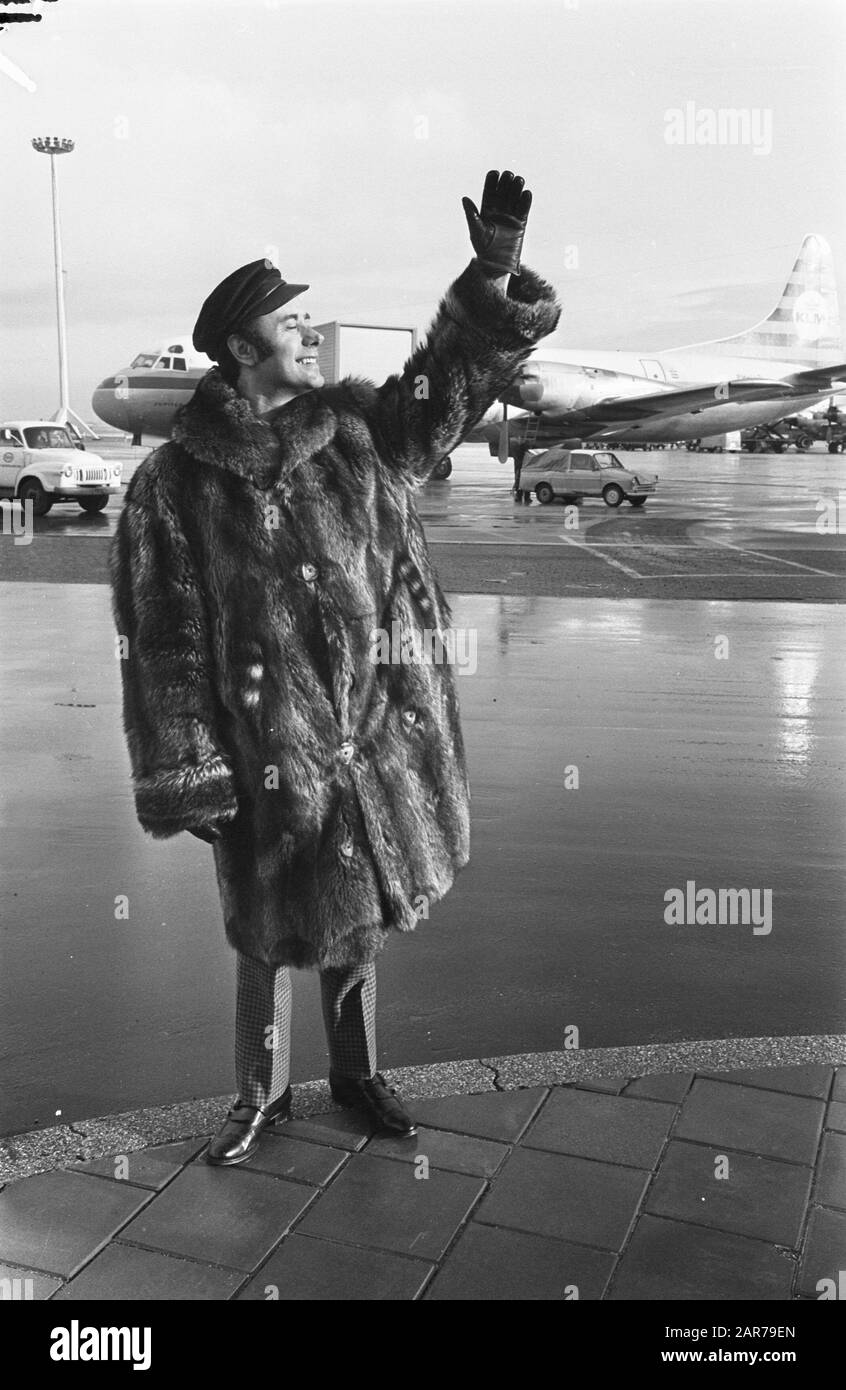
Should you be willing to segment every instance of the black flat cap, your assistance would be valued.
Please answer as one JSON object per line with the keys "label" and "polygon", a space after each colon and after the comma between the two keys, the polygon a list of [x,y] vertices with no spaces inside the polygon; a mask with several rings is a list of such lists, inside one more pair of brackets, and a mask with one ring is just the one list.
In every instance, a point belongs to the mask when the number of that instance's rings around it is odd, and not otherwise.
{"label": "black flat cap", "polygon": [[216,362],[220,359],[228,336],[236,331],[250,319],[269,313],[309,288],[306,284],[286,283],[278,270],[269,259],[261,259],[241,267],[228,276],[212,291],[203,304],[194,329],[192,341],[196,351],[204,353]]}

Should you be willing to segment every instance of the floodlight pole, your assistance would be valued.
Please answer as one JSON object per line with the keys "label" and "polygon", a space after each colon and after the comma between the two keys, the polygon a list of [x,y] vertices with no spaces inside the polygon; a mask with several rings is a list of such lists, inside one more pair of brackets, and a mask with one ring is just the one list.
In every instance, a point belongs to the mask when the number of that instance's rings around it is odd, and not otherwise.
{"label": "floodlight pole", "polygon": [[89,425],[70,407],[64,291],[64,275],[63,271],[55,156],[74,151],[74,140],[51,136],[34,138],[31,143],[36,152],[48,154],[50,158],[54,255],[59,358],[60,406],[52,418],[58,423],[67,424],[72,420],[79,431],[86,433],[93,438],[99,438]]}

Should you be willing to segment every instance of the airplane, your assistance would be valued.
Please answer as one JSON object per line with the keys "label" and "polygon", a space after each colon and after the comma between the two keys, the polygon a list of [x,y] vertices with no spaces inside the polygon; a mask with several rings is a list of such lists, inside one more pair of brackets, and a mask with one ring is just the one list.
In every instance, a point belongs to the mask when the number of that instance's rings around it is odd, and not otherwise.
{"label": "airplane", "polygon": [[[521,461],[529,448],[596,440],[625,443],[666,442],[706,438],[776,421],[805,410],[841,389],[846,377],[833,258],[828,243],[819,234],[806,235],[779,302],[769,317],[746,331],[724,339],[650,353],[540,348],[533,352],[511,385],[465,438],[487,443],[492,454]],[[140,353],[127,368],[99,384],[91,400],[98,418],[132,435],[133,444],[141,444],[144,435],[168,438],[177,407],[187,401],[212,362],[189,348],[191,334],[181,334],[157,352]]]}
{"label": "airplane", "polygon": [[141,444],[145,435],[160,439],[168,439],[177,408],[190,399],[200,380],[213,365],[211,359],[193,350],[190,333],[176,335],[158,350],[139,353],[129,366],[101,382],[92,394],[92,407],[99,419],[131,435],[134,446]]}
{"label": "airplane", "polygon": [[536,349],[501,399],[503,406],[492,408],[478,427],[492,454],[521,461],[529,448],[598,440],[621,444],[666,443],[721,435],[795,415],[837,392],[846,376],[834,266],[830,246],[820,235],[806,235],[780,299],[772,313],[752,328],[726,338],[658,352],[584,351],[543,347]]}

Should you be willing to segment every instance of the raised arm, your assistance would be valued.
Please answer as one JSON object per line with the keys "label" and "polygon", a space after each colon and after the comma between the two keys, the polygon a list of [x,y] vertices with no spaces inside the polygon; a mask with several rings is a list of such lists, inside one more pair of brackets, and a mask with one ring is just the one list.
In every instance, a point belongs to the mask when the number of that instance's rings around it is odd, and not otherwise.
{"label": "raised arm", "polygon": [[521,178],[491,170],[487,177],[480,211],[466,198],[464,205],[476,257],[446,292],[424,341],[407,362],[402,372],[389,378],[380,389],[356,380],[345,383],[369,422],[386,463],[420,481],[468,433],[513,378],[536,344],[555,329],[561,312],[553,288],[533,272],[520,266],[520,253],[531,197]]}
{"label": "raised arm", "polygon": [[189,548],[174,513],[129,499],[121,515],[110,556],[114,616],[121,643],[124,721],[133,777],[137,815],[142,827],[157,838],[166,838],[188,829],[204,838],[215,836],[215,823],[231,819],[238,811],[231,767],[216,735],[216,700],[210,675],[211,664],[205,610]]}

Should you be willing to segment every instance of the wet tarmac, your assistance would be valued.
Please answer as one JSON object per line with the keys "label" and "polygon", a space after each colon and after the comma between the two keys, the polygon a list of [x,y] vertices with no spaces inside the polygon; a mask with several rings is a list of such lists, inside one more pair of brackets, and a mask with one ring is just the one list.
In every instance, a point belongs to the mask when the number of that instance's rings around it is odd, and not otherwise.
{"label": "wet tarmac", "polygon": [[[843,839],[846,665],[842,610],[830,603],[737,603],[727,582],[718,601],[451,594],[455,624],[477,634],[477,670],[458,679],[473,787],[473,858],[449,896],[413,936],[391,940],[380,964],[379,1055],[385,1066],[562,1049],[575,1035],[585,1049],[714,1038],[846,1032]],[[186,835],[164,843],[145,838],[134,817],[121,724],[108,591],[102,583],[22,582],[0,584],[3,664],[0,992],[1,1133],[232,1089],[233,960],[223,936],[210,849]],[[752,925],[667,925],[664,894],[691,881],[705,887],[772,890],[771,931],[755,932]],[[326,1076],[327,1064],[314,976],[295,976],[294,1080]],[[735,465],[714,460],[708,495],[654,506],[698,508],[704,525],[764,525],[764,504],[738,478],[721,501],[718,471]],[[841,460],[813,455],[814,478],[798,505],[780,459],[767,486],[766,525],[810,515],[820,486],[836,487]],[[551,507],[502,524],[551,532]],[[467,505],[503,510],[489,483]],[[58,545],[51,543],[3,551],[8,560]],[[487,536],[495,522],[472,519],[469,531]],[[598,511],[598,527],[625,518]],[[448,484],[455,499],[471,484]],[[128,919],[115,906],[126,896]]]}
{"label": "wet tarmac", "polygon": [[[809,453],[780,455],[704,454],[676,451],[618,453],[627,467],[659,475],[658,493],[638,512],[625,503],[615,511],[594,498],[567,512],[563,504],[517,506],[510,494],[512,467],[500,465],[483,446],[467,445],[454,452],[454,472],[449,482],[429,484],[419,495],[419,506],[444,586],[450,592],[558,596],[717,599],[731,598],[826,602],[846,602],[846,457],[829,455],[819,446]],[[72,505],[59,506],[36,524],[32,545],[0,546],[0,578],[36,582],[106,582],[106,550],[123,500],[116,498],[102,516],[89,518]],[[126,482],[146,451],[118,441],[100,441],[100,452],[123,461]]]}

